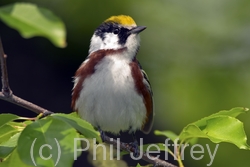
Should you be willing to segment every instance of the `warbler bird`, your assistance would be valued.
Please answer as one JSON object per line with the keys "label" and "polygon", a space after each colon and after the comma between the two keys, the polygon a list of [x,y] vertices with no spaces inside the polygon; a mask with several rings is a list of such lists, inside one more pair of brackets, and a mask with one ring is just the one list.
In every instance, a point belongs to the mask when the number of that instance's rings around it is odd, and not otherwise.
{"label": "warbler bird", "polygon": [[128,131],[131,133],[140,130],[145,133],[149,133],[152,127],[153,119],[154,115],[153,106],[152,92],[150,84],[146,74],[142,69],[142,68],[136,57],[138,51],[140,46],[140,40],[139,33],[147,28],[144,26],[137,26],[135,22],[130,16],[123,15],[113,16],[104,21],[94,32],[90,42],[89,55],[76,72],[74,78],[74,85],[72,95],[72,108],[77,111],[81,118],[89,122],[94,126],[105,132],[110,132],[114,134],[118,134],[122,131]]}

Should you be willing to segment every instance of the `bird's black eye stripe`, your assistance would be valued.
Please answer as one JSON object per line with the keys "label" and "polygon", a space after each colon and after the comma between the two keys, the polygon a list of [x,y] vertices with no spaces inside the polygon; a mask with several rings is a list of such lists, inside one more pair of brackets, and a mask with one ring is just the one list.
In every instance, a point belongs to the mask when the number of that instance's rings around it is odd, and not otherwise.
{"label": "bird's black eye stripe", "polygon": [[120,30],[119,28],[114,28],[113,34],[114,33],[115,34],[119,34]]}
{"label": "bird's black eye stripe", "polygon": [[104,33],[110,33],[119,34],[121,32],[121,28],[115,23],[111,22],[109,22],[101,24],[96,30],[95,33],[96,35],[101,37],[103,40],[104,36]]}
{"label": "bird's black eye stripe", "polygon": [[118,35],[119,39],[119,44],[125,44],[126,41],[129,34],[128,33],[129,29],[122,27],[118,27],[120,26],[116,23],[112,22],[107,22],[102,24],[96,29],[95,34],[96,35],[102,38],[103,41],[105,38],[105,33],[113,33]]}
{"label": "bird's black eye stripe", "polygon": [[125,28],[121,27],[123,28],[120,28],[120,33],[118,34],[119,38],[119,44],[123,44],[121,45],[125,44],[129,35],[128,31],[129,33],[129,29]]}

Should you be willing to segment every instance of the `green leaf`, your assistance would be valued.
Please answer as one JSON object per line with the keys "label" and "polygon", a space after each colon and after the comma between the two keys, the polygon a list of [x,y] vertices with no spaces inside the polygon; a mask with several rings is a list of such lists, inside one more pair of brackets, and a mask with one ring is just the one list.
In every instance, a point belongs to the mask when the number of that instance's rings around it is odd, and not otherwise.
{"label": "green leaf", "polygon": [[0,19],[4,22],[9,26],[19,31],[20,34],[25,38],[30,38],[36,36],[40,36],[48,38],[52,43],[58,47],[65,47],[66,45],[65,39],[66,37],[65,27],[62,21],[57,17],[50,11],[46,9],[38,7],[36,5],[29,3],[14,3],[16,4],[4,6],[0,8]]}
{"label": "green leaf", "polygon": [[[8,122],[8,126],[9,125],[17,129],[21,129],[19,130],[21,131],[28,125],[34,122],[30,120],[26,120],[28,121],[18,122]],[[19,120],[21,118],[22,120],[23,117],[19,117]]]}
{"label": "green leaf", "polygon": [[235,107],[237,108],[233,108],[230,110],[223,110],[219,112],[212,115],[210,116],[228,115],[226,116],[236,117],[241,114],[246,113],[250,110],[248,108],[240,107]]}
{"label": "green leaf", "polygon": [[17,144],[17,141],[19,137],[20,133],[16,133],[16,134],[12,136],[9,140],[5,142],[0,144],[0,158],[4,158],[8,156],[15,148]]}
{"label": "green leaf", "polygon": [[179,138],[181,139],[179,140],[182,140],[186,142],[188,142],[193,138],[207,138],[207,135],[204,133],[202,131],[197,125],[193,124],[190,124],[186,126],[182,131]]}
{"label": "green leaf", "polygon": [[234,108],[228,111],[226,110],[221,111],[215,114],[213,114],[198,121],[190,124],[188,125],[184,128],[179,136],[180,139],[183,143],[183,141],[188,142],[194,138],[207,138],[211,140],[211,141],[215,143],[224,142],[228,142],[236,145],[238,148],[243,149],[250,149],[250,147],[247,143],[247,138],[244,130],[243,123],[234,117],[236,117],[242,113],[246,113],[249,109],[237,107],[239,108]]}
{"label": "green leaf", "polygon": [[53,117],[57,119],[59,119],[69,124],[73,127],[79,132],[87,138],[91,139],[95,139],[100,143],[102,142],[99,132],[95,130],[91,124],[84,120],[78,117],[67,114],[52,114],[51,117]]}
{"label": "green leaf", "polygon": [[26,164],[21,161],[17,152],[17,149],[14,149],[14,150],[10,156],[4,161],[1,163],[0,161],[1,167],[34,167],[32,164],[31,166]]}
{"label": "green leaf", "polygon": [[200,127],[204,126],[206,125],[206,121],[211,118],[224,115],[227,116],[236,117],[241,114],[246,113],[250,110],[247,108],[239,107],[235,107],[237,108],[233,108],[230,110],[224,110],[220,111],[217,113],[211,115],[207,117],[205,117],[200,120],[195,122],[195,126],[196,125]]}
{"label": "green leaf", "polygon": [[[179,138],[179,136],[173,132],[171,131],[163,131],[155,130],[155,135],[162,135],[166,137],[172,141],[174,142],[178,142]],[[188,141],[189,143],[189,144],[193,145],[193,144],[197,143],[197,138],[193,138]],[[165,141],[166,143],[166,140]]]}
{"label": "green leaf", "polygon": [[153,167],[153,165],[151,164],[146,165],[142,166],[141,166],[138,162],[136,167]]}
{"label": "green leaf", "polygon": [[[41,167],[54,166],[67,167],[72,166],[73,162],[80,154],[80,145],[79,136],[75,129],[68,124],[58,119],[54,119],[53,117],[46,117],[46,119],[42,119],[30,124],[22,131],[18,141],[17,150],[21,160],[26,164],[31,165],[37,165]],[[74,151],[78,151],[75,153]]]}
{"label": "green leaf", "polygon": [[18,120],[23,120],[27,119],[27,118],[16,116],[18,115],[10,114],[0,114],[0,143],[6,142],[15,134],[21,131],[22,131],[28,122],[32,122],[31,121],[19,122],[13,122],[11,121]]}
{"label": "green leaf", "polygon": [[14,120],[19,118],[19,116],[12,114],[0,114],[0,127],[1,127],[9,122],[13,121]]}
{"label": "green leaf", "polygon": [[210,119],[207,122],[207,126],[203,131],[209,138],[209,139],[215,143],[224,142],[228,142],[234,144],[241,149],[250,149],[250,147],[246,144],[247,139],[242,122],[235,118],[226,116],[218,116],[218,117]]}
{"label": "green leaf", "polygon": [[178,135],[171,131],[162,131],[156,130],[154,131],[155,135],[162,135],[170,139],[174,142],[178,137]]}
{"label": "green leaf", "polygon": [[10,139],[10,137],[14,135],[14,134],[19,132],[19,131],[11,126],[6,124],[7,125],[5,125],[1,127],[0,128],[0,143],[6,142],[6,141]]}
{"label": "green leaf", "polygon": [[136,166],[137,167],[141,167],[141,166],[138,162]]}

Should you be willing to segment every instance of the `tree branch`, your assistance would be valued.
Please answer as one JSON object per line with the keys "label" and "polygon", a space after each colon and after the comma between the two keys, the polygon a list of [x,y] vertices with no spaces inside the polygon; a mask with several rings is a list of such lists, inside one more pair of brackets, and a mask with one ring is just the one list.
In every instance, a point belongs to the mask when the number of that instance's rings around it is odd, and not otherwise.
{"label": "tree branch", "polygon": [[2,86],[2,90],[0,93],[0,99],[5,100],[12,103],[25,108],[38,114],[42,113],[43,115],[47,115],[52,113],[52,112],[45,109],[32,103],[25,100],[19,97],[15,96],[10,88],[8,78],[7,67],[6,60],[7,56],[4,53],[4,52],[1,39],[0,40],[0,56],[1,72],[2,78],[1,76]]}
{"label": "tree branch", "polygon": [[[155,165],[153,166],[156,167],[178,167],[174,165],[163,160],[159,159],[158,158],[151,155],[145,153],[141,153],[142,155],[142,159],[147,162]],[[130,144],[121,142],[117,142],[117,140],[112,139],[111,141],[111,138],[105,135],[104,138],[104,142],[110,144],[114,145],[116,147],[118,144],[120,147],[120,149],[125,151],[134,153],[135,151],[134,146],[133,148]],[[139,150],[138,151],[139,153]]]}

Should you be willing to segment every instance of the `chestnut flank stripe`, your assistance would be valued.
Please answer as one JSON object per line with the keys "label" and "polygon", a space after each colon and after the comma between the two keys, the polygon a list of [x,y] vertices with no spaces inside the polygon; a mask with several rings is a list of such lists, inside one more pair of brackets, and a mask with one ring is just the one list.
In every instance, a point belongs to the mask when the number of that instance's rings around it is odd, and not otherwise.
{"label": "chestnut flank stripe", "polygon": [[134,58],[134,59],[130,64],[132,75],[133,79],[134,78],[136,90],[137,90],[138,94],[143,96],[144,103],[146,107],[147,113],[146,112],[146,117],[143,124],[142,131],[145,133],[149,133],[149,132],[151,129],[152,124],[153,120],[153,102],[150,91],[148,89],[144,83],[143,82],[143,75],[139,67],[138,62],[136,58]]}

